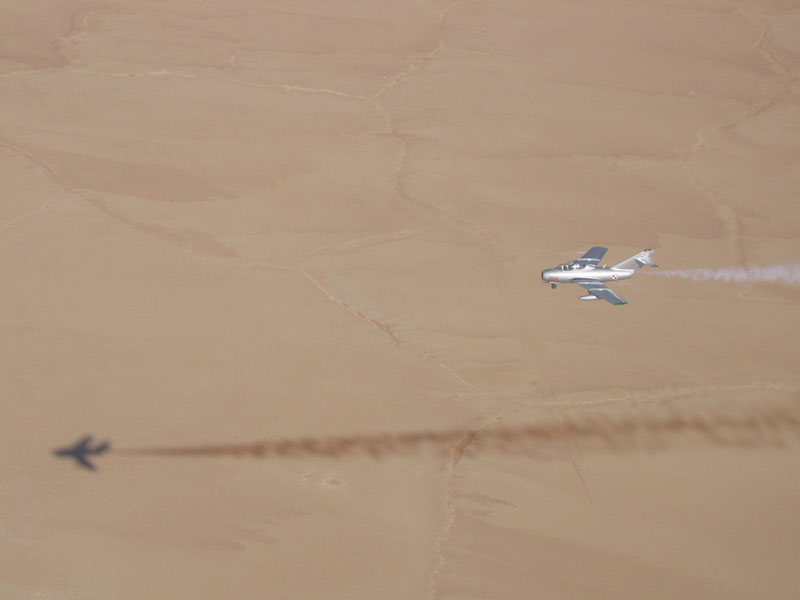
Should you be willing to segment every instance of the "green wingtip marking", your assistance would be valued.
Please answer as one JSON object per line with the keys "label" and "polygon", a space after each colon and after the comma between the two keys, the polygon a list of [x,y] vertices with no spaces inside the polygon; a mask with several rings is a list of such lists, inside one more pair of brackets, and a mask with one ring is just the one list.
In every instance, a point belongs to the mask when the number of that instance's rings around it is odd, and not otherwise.
{"label": "green wingtip marking", "polygon": [[620,305],[625,305],[628,303],[626,302],[618,302],[620,303],[615,304],[619,306]]}

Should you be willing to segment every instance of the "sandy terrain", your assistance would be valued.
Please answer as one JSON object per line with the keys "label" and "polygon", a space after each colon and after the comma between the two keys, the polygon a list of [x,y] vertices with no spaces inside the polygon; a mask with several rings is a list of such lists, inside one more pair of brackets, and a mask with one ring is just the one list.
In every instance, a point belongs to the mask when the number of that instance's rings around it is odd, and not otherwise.
{"label": "sandy terrain", "polygon": [[[0,10],[0,102],[2,394],[4,413],[0,438],[0,596],[7,598],[131,599],[152,598],[411,599],[800,598],[800,351],[800,289],[789,280],[741,283],[642,274],[613,286],[629,305],[576,301],[583,290],[543,285],[539,271],[605,244],[609,265],[651,246],[663,270],[800,264],[800,83],[800,11],[792,1],[393,1],[150,1],[109,3],[70,1],[5,3]],[[93,473],[50,453],[88,432],[114,444]]]}

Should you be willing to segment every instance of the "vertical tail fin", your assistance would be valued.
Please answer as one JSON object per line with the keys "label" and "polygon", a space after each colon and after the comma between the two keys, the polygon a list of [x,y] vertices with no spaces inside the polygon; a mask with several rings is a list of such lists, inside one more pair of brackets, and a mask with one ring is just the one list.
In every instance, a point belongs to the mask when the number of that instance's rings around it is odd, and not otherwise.
{"label": "vertical tail fin", "polygon": [[652,261],[652,257],[654,254],[654,250],[650,249],[646,249],[641,252],[612,267],[612,268],[617,269],[637,270],[645,265],[656,268],[659,267]]}

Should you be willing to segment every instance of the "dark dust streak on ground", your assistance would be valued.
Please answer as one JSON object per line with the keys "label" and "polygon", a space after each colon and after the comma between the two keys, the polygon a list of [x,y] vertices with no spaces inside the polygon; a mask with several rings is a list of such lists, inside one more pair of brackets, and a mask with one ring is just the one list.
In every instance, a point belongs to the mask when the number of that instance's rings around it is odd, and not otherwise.
{"label": "dark dust streak on ground", "polygon": [[543,421],[529,424],[469,431],[459,429],[366,435],[288,438],[240,443],[225,443],[177,447],[118,449],[115,454],[146,456],[183,457],[301,458],[311,456],[334,458],[365,456],[377,459],[387,457],[450,453],[468,433],[470,442],[460,449],[466,457],[486,453],[511,454],[543,459],[559,458],[564,440],[583,452],[652,453],[706,446],[718,446],[738,448],[783,447],[800,439],[800,412],[787,408],[763,409],[733,414],[673,414],[657,416],[633,413],[629,415],[612,417],[600,415],[562,421]]}

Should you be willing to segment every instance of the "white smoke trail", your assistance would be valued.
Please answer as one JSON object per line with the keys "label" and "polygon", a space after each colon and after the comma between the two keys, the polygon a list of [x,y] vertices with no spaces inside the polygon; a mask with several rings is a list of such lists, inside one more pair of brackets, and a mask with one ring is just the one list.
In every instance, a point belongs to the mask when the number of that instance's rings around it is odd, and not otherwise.
{"label": "white smoke trail", "polygon": [[787,264],[785,265],[734,267],[715,269],[705,268],[653,271],[649,273],[670,277],[676,277],[698,281],[720,281],[736,283],[782,283],[790,285],[800,285],[800,264]]}

